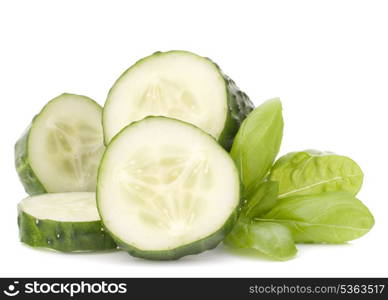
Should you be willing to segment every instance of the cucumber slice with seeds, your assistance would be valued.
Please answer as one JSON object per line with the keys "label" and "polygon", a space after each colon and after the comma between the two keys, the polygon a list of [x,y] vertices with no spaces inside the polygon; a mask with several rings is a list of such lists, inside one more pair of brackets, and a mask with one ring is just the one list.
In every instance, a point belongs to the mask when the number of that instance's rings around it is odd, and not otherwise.
{"label": "cucumber slice with seeds", "polygon": [[149,115],[160,116],[165,116],[185,121],[193,124],[210,134],[220,142],[226,149],[230,148],[234,137],[241,123],[253,108],[253,105],[245,93],[241,91],[229,77],[224,74],[216,64],[209,59],[186,51],[171,51],[167,52],[157,52],[140,60],[122,74],[111,89],[104,107],[103,116],[104,135],[106,144],[124,127],[134,121],[140,120]]}
{"label": "cucumber slice with seeds", "polygon": [[186,255],[198,253],[215,247],[232,228],[236,219],[240,200],[240,185],[238,173],[233,161],[226,151],[210,136],[193,125],[164,117],[148,117],[141,121],[135,122],[123,129],[112,141],[107,148],[100,164],[97,188],[97,205],[104,225],[119,246],[135,256],[156,260],[176,259]]}
{"label": "cucumber slice with seeds", "polygon": [[50,101],[34,119],[24,135],[18,140],[15,146],[15,162],[17,171],[27,193],[31,195],[40,194],[48,192],[81,192],[85,191],[94,192],[95,190],[98,164],[104,150],[101,120],[101,107],[93,100],[84,96],[69,94],[63,94]]}
{"label": "cucumber slice with seeds", "polygon": [[113,240],[103,229],[96,206],[95,197],[95,193],[78,192],[76,193],[56,193],[33,196],[26,198],[19,203],[18,208],[18,219],[20,238],[22,242],[33,247],[37,247],[48,248],[64,252],[97,251],[113,249],[117,247]]}

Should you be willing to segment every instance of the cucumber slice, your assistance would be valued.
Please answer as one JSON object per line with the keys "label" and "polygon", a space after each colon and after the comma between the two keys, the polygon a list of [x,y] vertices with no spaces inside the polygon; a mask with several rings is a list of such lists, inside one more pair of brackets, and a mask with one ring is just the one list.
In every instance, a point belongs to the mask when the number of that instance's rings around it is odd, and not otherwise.
{"label": "cucumber slice", "polygon": [[134,256],[150,259],[160,260],[177,259],[185,255],[194,254],[216,247],[230,231],[236,220],[240,199],[240,186],[238,173],[233,161],[226,151],[209,135],[191,124],[164,117],[148,117],[143,120],[131,124],[121,131],[112,141],[107,148],[100,164],[97,187],[97,206],[104,225],[119,246]]}
{"label": "cucumber slice", "polygon": [[96,206],[95,193],[79,192],[74,193],[56,193],[31,196],[21,201],[18,206],[18,220],[20,239],[24,243],[34,247],[39,247],[48,248],[64,252],[94,251],[114,249],[117,247],[113,240],[103,229],[99,215]]}
{"label": "cucumber slice", "polygon": [[53,193],[60,192],[81,192],[85,191],[94,192],[95,190],[98,164],[104,150],[101,120],[101,107],[93,100],[84,96],[69,94],[63,94],[49,102],[33,120],[26,132],[17,142],[15,146],[15,162],[17,171],[27,193],[33,195],[49,192]]}
{"label": "cucumber slice", "polygon": [[241,91],[229,77],[225,75],[217,65],[209,59],[186,51],[171,51],[167,52],[157,52],[140,60],[122,74],[110,90],[103,111],[103,122],[105,143],[108,144],[113,137],[124,127],[133,121],[140,120],[149,115],[160,116],[165,116],[185,121],[193,124],[210,134],[220,142],[226,149],[230,149],[234,137],[241,123],[254,107],[246,94]]}

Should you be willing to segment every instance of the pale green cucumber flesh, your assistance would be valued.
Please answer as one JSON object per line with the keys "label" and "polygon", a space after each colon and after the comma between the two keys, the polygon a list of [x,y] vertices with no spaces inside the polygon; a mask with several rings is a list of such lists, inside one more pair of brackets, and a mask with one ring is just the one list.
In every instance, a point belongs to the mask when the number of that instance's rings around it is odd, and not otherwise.
{"label": "pale green cucumber flesh", "polygon": [[20,179],[27,193],[33,195],[49,192],[72,192],[95,191],[98,163],[104,150],[101,120],[101,108],[98,104],[88,97],[70,94],[62,94],[46,104],[39,114],[35,116],[29,128],[17,142],[15,146],[15,165]]}
{"label": "pale green cucumber flesh", "polygon": [[233,229],[234,225],[237,220],[238,216],[237,212],[234,212],[221,228],[216,232],[204,238],[193,243],[181,246],[170,250],[158,251],[149,251],[140,249],[132,246],[122,241],[119,237],[112,235],[115,241],[120,248],[127,251],[133,256],[146,259],[153,260],[176,260],[185,256],[197,254],[216,248],[221,241],[223,241],[227,234]]}
{"label": "pale green cucumber flesh", "polygon": [[134,256],[157,260],[170,260],[211,249],[217,246],[231,230],[237,218],[240,201],[240,183],[236,167],[228,154],[213,138],[193,125],[180,121],[163,117],[148,117],[141,121],[135,122],[123,129],[112,141],[107,148],[100,165],[97,188],[97,206],[105,228],[120,247]]}
{"label": "pale green cucumber flesh", "polygon": [[157,52],[140,60],[124,72],[115,83],[109,92],[103,111],[103,121],[105,144],[108,144],[115,134],[131,122],[140,120],[149,115],[170,117],[194,124],[217,139],[226,149],[230,149],[234,137],[241,123],[254,107],[246,94],[240,90],[232,80],[222,72],[218,65],[209,59],[186,51],[170,51],[168,52]]}

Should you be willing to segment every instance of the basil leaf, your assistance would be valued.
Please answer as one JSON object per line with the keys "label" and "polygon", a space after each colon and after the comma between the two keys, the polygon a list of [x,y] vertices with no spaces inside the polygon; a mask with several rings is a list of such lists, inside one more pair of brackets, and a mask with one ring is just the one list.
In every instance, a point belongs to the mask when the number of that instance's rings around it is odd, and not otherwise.
{"label": "basil leaf", "polygon": [[296,255],[297,251],[292,235],[290,231],[287,227],[277,223],[267,222],[257,222],[251,223],[248,227],[248,238],[250,247],[272,258],[279,260],[288,260]]}
{"label": "basil leaf", "polygon": [[232,230],[227,236],[224,240],[223,242],[227,245],[234,248],[248,248],[250,247],[248,239],[248,230],[249,220],[247,219],[240,218],[234,226]]}
{"label": "basil leaf", "polygon": [[275,181],[279,181],[279,198],[298,195],[317,194],[322,192],[344,190],[355,196],[360,189],[363,179],[363,174],[360,168],[354,161],[347,157],[327,152],[321,152],[313,150],[307,150],[299,152],[293,152],[286,155],[277,160],[270,172],[269,179]]}
{"label": "basil leaf", "polygon": [[269,222],[252,222],[253,218],[261,215],[269,211],[277,203],[278,182],[266,181],[261,183],[257,183],[250,191],[247,195],[248,200],[243,207],[239,220],[225,240],[225,244],[235,248],[246,248],[253,249],[267,256],[277,260],[285,260],[289,259],[295,255],[297,251],[290,231],[287,227],[280,224]]}
{"label": "basil leaf", "polygon": [[374,225],[374,218],[366,206],[360,201],[348,192],[327,192],[322,194],[297,196],[290,197],[278,200],[276,206],[268,213],[258,220],[263,221],[278,222],[287,226],[291,231],[296,242],[307,243],[343,243],[360,237],[367,233]]}
{"label": "basil leaf", "polygon": [[224,242],[228,245],[234,248],[247,248],[252,249],[273,259],[280,260],[286,260],[295,256],[297,250],[290,231],[287,227],[280,224],[269,222],[257,222],[251,223],[247,221],[247,218],[239,221],[232,231],[228,236]]}
{"label": "basil leaf", "polygon": [[243,216],[249,218],[258,217],[266,213],[272,209],[275,205],[277,201],[278,193],[278,183],[273,181],[265,181],[258,184],[249,191],[246,196],[247,200],[246,204],[243,206],[242,213]]}
{"label": "basil leaf", "polygon": [[235,162],[240,174],[244,187],[249,190],[249,187],[255,182],[261,182],[268,172],[279,150],[282,137],[283,129],[282,106],[280,100],[276,98],[267,101],[253,110],[243,122],[234,140],[231,151],[231,155]]}

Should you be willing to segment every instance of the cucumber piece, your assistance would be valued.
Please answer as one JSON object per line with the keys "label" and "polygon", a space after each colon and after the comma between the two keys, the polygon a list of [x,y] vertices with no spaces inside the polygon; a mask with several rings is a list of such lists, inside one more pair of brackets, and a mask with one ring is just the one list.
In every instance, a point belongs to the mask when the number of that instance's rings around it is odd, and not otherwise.
{"label": "cucumber piece", "polygon": [[194,124],[217,139],[226,149],[230,149],[234,137],[241,123],[254,107],[246,94],[240,90],[232,80],[222,72],[218,65],[209,59],[186,51],[171,51],[167,52],[157,52],[140,60],[124,72],[114,84],[109,93],[103,111],[103,122],[105,143],[108,144],[113,137],[124,127],[134,121],[140,120],[149,115],[170,117]]}
{"label": "cucumber piece", "polygon": [[83,96],[71,94],[62,94],[46,104],[39,114],[35,116],[31,124],[25,133],[17,142],[15,146],[15,165],[20,179],[27,193],[33,195],[45,193],[70,192],[95,192],[98,165],[104,149],[102,127],[101,123],[102,111],[100,106],[90,98]]}
{"label": "cucumber piece", "polygon": [[18,217],[19,233],[21,242],[33,247],[39,247],[48,248],[64,252],[99,251],[113,249],[117,247],[111,237],[104,231],[96,206],[95,193],[81,192],[73,193],[56,193],[31,196],[21,201],[18,206]]}
{"label": "cucumber piece", "polygon": [[231,230],[236,220],[240,203],[240,185],[238,173],[233,161],[226,151],[209,135],[191,124],[165,117],[148,117],[143,120],[128,125],[113,139],[107,148],[100,164],[97,187],[97,206],[104,226],[119,246],[134,256],[150,259],[161,260],[177,259],[183,256],[198,253],[216,247]]}

